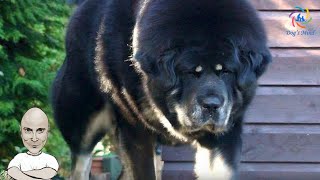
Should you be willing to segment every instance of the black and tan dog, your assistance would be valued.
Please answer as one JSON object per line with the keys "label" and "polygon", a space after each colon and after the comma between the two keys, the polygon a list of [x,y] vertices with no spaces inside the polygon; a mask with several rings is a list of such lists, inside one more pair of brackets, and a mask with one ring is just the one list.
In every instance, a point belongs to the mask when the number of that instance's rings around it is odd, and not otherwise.
{"label": "black and tan dog", "polygon": [[243,0],[143,0],[139,1],[121,0],[87,0],[76,10],[69,23],[66,39],[66,60],[60,69],[53,85],[52,100],[56,122],[72,151],[73,169],[73,179],[80,180],[89,178],[90,154],[96,143],[108,132],[112,137],[124,167],[121,179],[148,180],[155,179],[154,160],[154,144],[158,140],[163,143],[192,143],[197,151],[196,156],[195,173],[198,179],[237,179],[237,169],[241,146],[241,125],[245,110],[254,96],[258,78],[262,75],[271,59],[266,43],[265,31],[253,7]]}

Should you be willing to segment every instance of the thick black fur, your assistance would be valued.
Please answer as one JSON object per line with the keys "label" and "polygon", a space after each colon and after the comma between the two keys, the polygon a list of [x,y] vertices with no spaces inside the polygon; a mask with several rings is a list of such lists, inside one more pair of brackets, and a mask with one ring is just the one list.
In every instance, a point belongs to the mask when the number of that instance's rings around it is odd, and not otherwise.
{"label": "thick black fur", "polygon": [[[215,1],[211,0],[151,0],[147,1],[115,0],[87,0],[79,6],[70,20],[66,37],[66,59],[58,73],[53,86],[52,100],[56,122],[71,149],[73,157],[73,168],[78,162],[78,157],[91,152],[95,144],[108,132],[113,136],[123,163],[126,168],[122,175],[123,179],[128,178],[140,180],[145,179],[155,179],[153,160],[154,142],[158,140],[168,144],[198,142],[201,146],[213,151],[218,149],[232,170],[232,178],[237,179],[237,167],[241,146],[241,125],[245,110],[254,96],[258,78],[264,73],[271,59],[266,43],[265,31],[253,8],[244,0]],[[107,132],[104,128],[87,130],[91,123],[90,119],[108,104],[112,123]],[[152,109],[152,102],[173,127],[175,132],[180,133],[185,139],[179,137],[167,129]],[[179,120],[179,116],[175,110],[176,105],[180,105],[188,118]],[[94,137],[84,144],[83,138],[88,131],[93,131]],[[74,168],[73,176],[82,179],[89,178]],[[110,90],[101,81],[102,75],[109,80]],[[232,108],[226,125],[227,108]],[[200,65],[201,72],[194,71]]]}

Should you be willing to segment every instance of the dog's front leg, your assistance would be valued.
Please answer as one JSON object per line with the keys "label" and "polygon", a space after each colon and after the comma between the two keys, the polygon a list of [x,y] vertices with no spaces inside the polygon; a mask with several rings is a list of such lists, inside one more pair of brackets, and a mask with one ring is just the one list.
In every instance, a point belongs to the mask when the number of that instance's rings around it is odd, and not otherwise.
{"label": "dog's front leg", "polygon": [[147,133],[144,129],[133,128],[128,126],[129,127],[123,127],[116,133],[118,134],[117,143],[118,144],[117,151],[123,165],[123,170],[119,180],[155,180],[156,178],[155,174],[154,157],[154,139],[150,132]]}

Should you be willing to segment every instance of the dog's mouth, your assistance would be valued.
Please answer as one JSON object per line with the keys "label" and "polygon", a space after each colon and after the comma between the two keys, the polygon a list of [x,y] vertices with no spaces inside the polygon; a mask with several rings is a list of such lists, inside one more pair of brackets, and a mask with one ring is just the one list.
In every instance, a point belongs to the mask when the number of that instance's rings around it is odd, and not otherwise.
{"label": "dog's mouth", "polygon": [[205,109],[201,109],[201,114],[200,118],[198,115],[197,121],[195,121],[198,127],[196,128],[194,129],[198,131],[201,130],[208,131],[214,133],[223,133],[227,131],[228,131],[231,121],[230,119],[231,117],[232,106],[230,105],[226,105],[221,108],[217,110],[213,111],[209,111]]}
{"label": "dog's mouth", "polygon": [[219,125],[212,123],[209,121],[199,126],[193,126],[186,128],[185,133],[188,134],[196,134],[205,133],[218,134],[222,134],[228,131],[228,126],[224,125]]}
{"label": "dog's mouth", "polygon": [[194,136],[195,135],[204,133],[217,134],[223,134],[229,130],[230,124],[231,122],[229,121],[231,113],[231,107],[233,106],[225,106],[220,109],[213,111],[204,110],[201,106],[197,105],[195,105],[190,109],[192,110],[187,111],[188,108],[184,108],[183,106],[177,106],[176,105],[175,110],[178,116],[177,117],[181,125],[181,127],[179,131],[185,134]]}
{"label": "dog's mouth", "polygon": [[191,123],[192,125],[187,128],[190,129],[190,132],[205,131],[211,132],[214,133],[219,133],[224,132],[228,130],[229,122],[230,115],[228,114],[229,112],[225,113],[227,114],[220,113],[210,114],[206,113],[202,113],[202,116],[199,117],[201,118],[193,119],[193,123]]}
{"label": "dog's mouth", "polygon": [[215,125],[211,124],[209,125],[204,125],[193,129],[187,130],[187,132],[192,133],[194,133],[202,131],[214,132],[215,130]]}

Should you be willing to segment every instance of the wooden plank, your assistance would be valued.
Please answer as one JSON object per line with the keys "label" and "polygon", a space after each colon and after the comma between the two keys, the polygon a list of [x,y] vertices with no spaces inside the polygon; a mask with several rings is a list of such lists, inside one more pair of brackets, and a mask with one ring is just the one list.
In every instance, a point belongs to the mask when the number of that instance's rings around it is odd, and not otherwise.
{"label": "wooden plank", "polygon": [[294,86],[275,87],[273,86],[260,86],[257,88],[256,95],[293,95],[291,96],[298,95],[320,95],[320,87],[312,87]]}
{"label": "wooden plank", "polygon": [[273,50],[272,53],[273,57],[273,61],[266,72],[259,80],[259,85],[320,85],[320,50]]}
{"label": "wooden plank", "polygon": [[317,164],[309,163],[301,163],[297,164],[291,163],[241,163],[240,168],[240,180],[280,180],[278,179],[285,180],[318,180],[320,176],[320,164],[316,163]]}
{"label": "wooden plank", "polygon": [[195,161],[194,157],[194,153],[195,153],[194,149],[188,145],[183,145],[181,146],[174,147],[172,146],[162,146],[162,151],[161,155],[162,161],[169,162],[193,162]]}
{"label": "wooden plank", "polygon": [[194,164],[192,163],[168,163],[166,162],[162,170],[162,175],[161,179],[164,180],[194,180],[195,178],[195,176],[193,171],[194,167]]}
{"label": "wooden plank", "polygon": [[[320,48],[320,32],[319,28],[320,20],[320,12],[311,12],[312,21],[305,26],[308,26],[304,29],[297,27],[293,27],[291,20],[292,19],[288,17],[291,12],[260,12],[259,15],[262,19],[266,29],[268,38],[268,45],[275,48],[278,47],[304,47],[302,48],[311,47],[315,47]],[[314,35],[301,35],[301,30],[312,32],[314,32]],[[295,32],[299,30],[300,34],[293,36],[286,33],[289,31]]]}
{"label": "wooden plank", "polygon": [[245,122],[248,123],[310,123],[320,123],[320,95],[281,95],[283,94],[278,95],[274,94],[275,95],[257,95],[249,107],[245,115]]}
{"label": "wooden plank", "polygon": [[[240,163],[240,180],[277,180],[282,179],[299,180],[303,179],[306,180],[315,180],[319,179],[320,175],[320,164],[314,164],[302,163],[298,164],[284,163],[267,163],[263,164],[259,163]],[[195,165],[192,163],[175,163],[177,162],[172,163],[166,162],[163,169],[162,174],[162,179],[179,180],[194,180],[195,178],[193,170]]]}
{"label": "wooden plank", "polygon": [[261,10],[294,10],[295,8],[295,6],[299,6],[303,8],[307,8],[310,10],[319,10],[320,8],[320,1],[314,0],[272,0],[250,0],[250,1],[254,6],[256,9]]}
{"label": "wooden plank", "polygon": [[246,125],[245,129],[244,127],[242,154],[241,159],[244,162],[301,162],[320,163],[320,156],[316,155],[320,152],[320,125]]}
{"label": "wooden plank", "polygon": [[[246,162],[303,162],[320,163],[320,156],[315,155],[320,152],[320,125],[249,125],[244,125],[242,154],[241,161]],[[171,147],[167,146],[163,146],[162,151],[162,160],[166,162],[194,162],[194,149],[189,146]]]}

